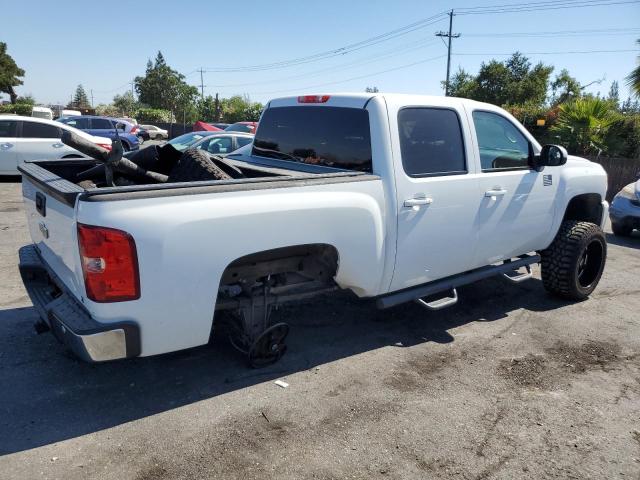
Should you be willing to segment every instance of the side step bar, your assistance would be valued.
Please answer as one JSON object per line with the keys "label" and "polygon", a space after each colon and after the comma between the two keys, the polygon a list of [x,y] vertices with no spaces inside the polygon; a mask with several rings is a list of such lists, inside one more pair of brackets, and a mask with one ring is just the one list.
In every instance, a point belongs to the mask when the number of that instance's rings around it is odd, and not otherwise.
{"label": "side step bar", "polygon": [[[537,254],[531,255],[522,255],[516,260],[508,261],[499,265],[490,265],[474,270],[406,289],[381,296],[376,301],[376,306],[380,309],[384,309],[442,292],[455,290],[458,287],[494,276],[508,273],[518,269],[541,261],[541,257]],[[526,273],[520,281],[530,277],[528,268]],[[513,277],[508,279],[513,281]]]}

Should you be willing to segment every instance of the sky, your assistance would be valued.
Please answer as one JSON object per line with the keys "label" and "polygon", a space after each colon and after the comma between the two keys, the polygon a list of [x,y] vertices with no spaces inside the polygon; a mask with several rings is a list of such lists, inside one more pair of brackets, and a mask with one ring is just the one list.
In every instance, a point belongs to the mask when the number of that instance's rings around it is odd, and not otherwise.
{"label": "sky", "polygon": [[[640,50],[640,1],[618,0],[568,0],[572,8],[557,8],[568,2],[533,0],[527,5],[544,3],[555,7],[547,10],[504,12],[506,4],[522,11],[523,0],[457,0],[453,1],[387,0],[328,0],[318,1],[260,0],[184,2],[157,0],[153,2],[104,2],[23,0],[19,2],[4,2],[0,11],[0,41],[7,43],[9,53],[26,73],[23,86],[16,88],[19,95],[32,94],[38,103],[67,103],[79,83],[93,96],[94,105],[110,102],[114,95],[130,89],[133,77],[143,74],[148,60],[160,50],[171,67],[186,75],[187,82],[200,88],[200,68],[207,70],[203,75],[204,95],[219,93],[224,98],[238,93],[264,103],[272,98],[302,93],[361,92],[368,86],[375,86],[382,92],[442,95],[441,82],[446,76],[446,39],[434,36],[437,31],[448,29],[448,17],[444,15],[366,44],[342,51],[338,49],[399,29],[454,8],[453,32],[461,35],[453,40],[451,72],[462,68],[476,74],[481,63],[494,59],[503,60],[516,50],[525,53],[534,64],[539,61],[555,66],[554,74],[565,68],[583,84],[600,80],[586,91],[608,93],[612,81],[619,80],[622,99],[630,93],[623,78],[635,67]],[[263,66],[338,50],[332,54],[269,68]],[[495,6],[480,14],[463,14],[473,8]],[[587,3],[603,5],[578,8],[574,5]]]}

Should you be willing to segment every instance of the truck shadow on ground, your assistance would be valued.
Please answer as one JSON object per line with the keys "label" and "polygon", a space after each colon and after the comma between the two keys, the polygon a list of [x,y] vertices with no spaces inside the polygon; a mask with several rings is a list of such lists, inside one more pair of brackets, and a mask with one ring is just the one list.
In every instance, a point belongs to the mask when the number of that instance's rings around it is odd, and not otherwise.
{"label": "truck shadow on ground", "polygon": [[447,343],[454,340],[447,330],[472,322],[501,320],[520,308],[536,311],[549,311],[567,304],[546,295],[539,279],[516,285],[497,278],[461,288],[459,304],[447,310],[432,313],[413,303],[380,312],[371,301],[362,301],[343,293],[302,305],[289,306],[277,312],[278,320],[289,322],[292,326],[288,341],[289,351],[279,363],[260,370],[249,369],[244,360],[224,339],[215,339],[212,345],[160,356],[94,365],[78,362],[49,334],[37,336],[31,327],[37,315],[32,307],[0,310],[0,383],[3,387],[0,397],[0,455],[17,452],[84,435],[274,379],[319,365],[390,345],[411,346],[427,342]]}
{"label": "truck shadow on ground", "polygon": [[606,233],[607,243],[615,245],[620,246],[631,248],[640,249],[640,231],[635,229],[629,237],[622,237],[614,235],[610,233]]}

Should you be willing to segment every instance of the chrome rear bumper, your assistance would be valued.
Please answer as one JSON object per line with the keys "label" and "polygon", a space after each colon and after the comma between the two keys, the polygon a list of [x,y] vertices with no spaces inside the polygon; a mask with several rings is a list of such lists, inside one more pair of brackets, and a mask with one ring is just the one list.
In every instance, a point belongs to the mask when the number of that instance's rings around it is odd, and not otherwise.
{"label": "chrome rear bumper", "polygon": [[120,322],[107,324],[101,323],[92,318],[85,308],[68,292],[40,256],[34,244],[20,248],[19,254],[20,260],[19,269],[26,289],[42,321],[49,327],[56,338],[71,349],[78,357],[88,362],[101,362],[138,356],[140,352],[140,338],[138,326],[132,322]]}

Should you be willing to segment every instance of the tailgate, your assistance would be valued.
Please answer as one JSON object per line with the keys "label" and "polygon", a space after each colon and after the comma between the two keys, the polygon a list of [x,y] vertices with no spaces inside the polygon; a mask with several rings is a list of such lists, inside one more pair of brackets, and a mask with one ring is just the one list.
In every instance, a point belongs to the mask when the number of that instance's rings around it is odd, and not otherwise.
{"label": "tailgate", "polygon": [[57,195],[52,195],[49,187],[29,179],[28,175],[23,175],[22,188],[29,231],[33,242],[38,249],[43,259],[72,293],[78,298],[83,297],[82,272],[79,262],[79,254],[76,229],[75,202],[65,201]]}

